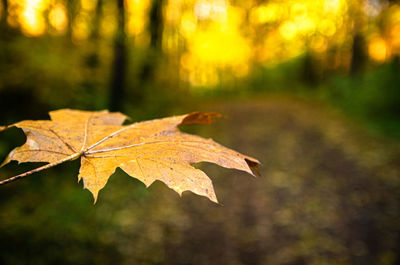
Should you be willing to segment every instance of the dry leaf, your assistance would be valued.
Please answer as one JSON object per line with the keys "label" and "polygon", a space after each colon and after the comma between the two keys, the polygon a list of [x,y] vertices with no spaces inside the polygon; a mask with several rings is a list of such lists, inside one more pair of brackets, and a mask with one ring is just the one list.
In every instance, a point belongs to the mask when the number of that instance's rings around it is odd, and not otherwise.
{"label": "dry leaf", "polygon": [[252,174],[252,168],[257,174],[259,161],[222,146],[212,140],[189,134],[179,131],[178,126],[186,124],[211,124],[214,118],[221,117],[216,113],[203,113],[199,112],[183,115],[131,124],[123,126],[126,116],[120,113],[110,113],[106,111],[93,112],[64,109],[50,112],[51,120],[35,121],[22,121],[6,127],[0,127],[0,131],[14,126],[22,129],[27,137],[26,143],[12,151],[1,165],[2,166],[13,160],[20,162],[48,162],[48,164],[39,168],[14,177],[19,178],[33,173],[74,159],[81,158],[81,166],[78,178],[83,179],[84,185],[93,195],[96,202],[99,192],[105,185],[118,166],[129,175],[142,181],[147,187],[157,180],[161,181],[181,195],[183,191],[188,190],[217,202],[211,180],[200,170],[195,168],[191,165],[202,161],[215,163],[224,167],[242,170]]}

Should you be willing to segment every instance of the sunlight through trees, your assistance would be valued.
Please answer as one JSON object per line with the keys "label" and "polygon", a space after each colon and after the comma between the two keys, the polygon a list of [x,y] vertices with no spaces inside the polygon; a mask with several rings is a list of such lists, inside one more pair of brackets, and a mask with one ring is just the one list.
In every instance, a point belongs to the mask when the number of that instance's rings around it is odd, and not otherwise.
{"label": "sunlight through trees", "polygon": [[[319,57],[321,67],[349,70],[352,66],[349,59],[358,43],[352,43],[359,40],[355,36],[361,36],[360,41],[365,42],[365,49],[369,58],[378,63],[384,62],[396,55],[400,55],[400,6],[383,0],[354,0],[350,1],[340,0],[267,1],[189,0],[162,1],[163,25],[162,51],[173,61],[178,61],[179,73],[180,78],[195,86],[211,86],[225,80],[240,78],[248,74],[254,64],[263,65],[276,64],[308,52]],[[93,27],[93,21],[97,10],[101,9],[101,15],[98,27],[99,34],[104,41],[111,41],[117,28],[117,8],[115,2],[110,0],[76,0],[72,1],[58,0],[9,0],[2,3],[7,3],[7,22],[11,27],[18,28],[27,36],[36,37],[47,34],[58,35],[70,35],[74,44],[79,45],[89,41]],[[149,12],[152,1],[125,0],[125,30],[128,38],[133,40],[135,47],[148,47],[150,43],[150,35],[148,28],[150,23]]]}

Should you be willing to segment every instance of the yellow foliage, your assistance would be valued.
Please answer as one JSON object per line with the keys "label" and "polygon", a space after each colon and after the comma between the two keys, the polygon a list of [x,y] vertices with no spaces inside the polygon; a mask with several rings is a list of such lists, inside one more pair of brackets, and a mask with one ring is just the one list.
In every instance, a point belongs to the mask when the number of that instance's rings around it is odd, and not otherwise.
{"label": "yellow foliage", "polygon": [[48,0],[27,0],[23,1],[20,1],[19,20],[21,24],[22,29],[25,34],[31,36],[36,36],[40,35],[44,33],[46,29],[45,20],[42,14],[44,10],[48,4]]}
{"label": "yellow foliage", "polygon": [[[281,1],[273,0],[259,5],[256,1],[232,3],[228,0],[170,0],[165,2],[163,11],[164,19],[163,46],[164,52],[175,55],[184,54],[180,62],[181,76],[193,85],[205,86],[220,83],[221,72],[228,71],[233,78],[247,74],[252,61],[264,64],[274,64],[301,54],[309,48],[318,53],[323,53],[331,47],[340,47],[349,43],[353,34],[356,12],[365,19],[378,16],[383,6],[378,7],[354,1],[334,0],[307,0],[299,1],[289,0]],[[66,31],[68,19],[65,3],[54,0],[9,0],[9,10],[8,23],[15,27],[20,27],[26,36],[37,36],[46,33],[46,13],[51,27],[61,34]],[[363,31],[367,38],[368,53],[374,60],[381,61],[394,54],[400,54],[400,6],[394,4],[385,9],[384,30],[372,23],[368,28],[368,32]],[[144,46],[149,45],[149,36],[148,32],[150,0],[126,0],[126,33],[130,36],[135,36],[135,45]],[[96,8],[97,0],[82,0],[73,25],[73,39],[77,42],[87,39],[91,29],[91,20]],[[103,38],[111,38],[115,34],[117,9],[115,1],[104,1],[103,12],[100,23],[100,33]],[[381,35],[383,38],[375,38],[374,35]]]}
{"label": "yellow foliage", "polygon": [[387,52],[387,48],[386,43],[382,38],[376,37],[369,43],[368,51],[370,56],[375,60],[378,61],[384,61],[386,58]]}
{"label": "yellow foliage", "polygon": [[67,25],[67,23],[68,19],[67,19],[65,7],[61,4],[57,4],[50,10],[49,15],[49,21],[52,26],[59,32],[61,33],[65,32]]}

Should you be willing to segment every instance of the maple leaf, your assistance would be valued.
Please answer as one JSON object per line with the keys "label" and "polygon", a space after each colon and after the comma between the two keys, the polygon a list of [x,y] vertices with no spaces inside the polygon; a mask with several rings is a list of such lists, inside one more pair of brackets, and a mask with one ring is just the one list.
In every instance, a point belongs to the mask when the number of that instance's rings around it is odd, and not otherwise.
{"label": "maple leaf", "polygon": [[211,181],[204,172],[193,167],[192,164],[204,161],[214,163],[224,167],[242,170],[252,174],[253,169],[257,174],[259,162],[255,159],[241,154],[217,143],[212,140],[181,132],[178,128],[179,125],[200,124],[209,124],[222,115],[215,113],[198,112],[126,125],[122,125],[128,116],[118,113],[111,113],[107,111],[99,111],[95,112],[63,109],[50,112],[51,120],[23,121],[7,126],[0,127],[0,131],[13,127],[21,128],[27,137],[25,144],[12,150],[0,167],[14,160],[20,162],[48,162],[46,165],[0,182],[4,184],[62,163],[80,158],[81,162],[78,179],[83,179],[84,187],[92,193],[96,203],[99,191],[106,185],[109,178],[115,171],[118,166],[129,175],[140,180],[148,187],[156,180],[160,180],[181,195],[184,191],[188,190],[200,195],[208,197],[211,201],[218,202]]}

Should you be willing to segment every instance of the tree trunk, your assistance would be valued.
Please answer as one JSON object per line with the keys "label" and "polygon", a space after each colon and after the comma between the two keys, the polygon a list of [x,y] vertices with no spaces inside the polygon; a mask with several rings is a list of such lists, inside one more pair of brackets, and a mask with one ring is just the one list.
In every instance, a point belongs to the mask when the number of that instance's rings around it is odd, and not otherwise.
{"label": "tree trunk", "polygon": [[[141,71],[139,72],[140,86],[145,89],[152,80],[154,80],[154,75],[162,50],[162,38],[164,25],[163,16],[163,0],[153,0],[150,8],[149,15],[149,28],[148,28],[150,35],[150,48],[147,57],[143,63]],[[143,98],[143,91],[140,91],[138,98]]]}
{"label": "tree trunk", "polygon": [[123,105],[125,78],[125,74],[127,61],[126,54],[126,36],[124,28],[125,28],[125,11],[124,0],[117,0],[118,10],[118,27],[115,38],[114,43],[114,61],[112,77],[111,83],[110,104],[110,109],[113,111],[123,111]]}
{"label": "tree trunk", "polygon": [[304,57],[301,72],[301,81],[310,87],[314,87],[318,84],[320,77],[318,71],[318,69],[317,62],[312,53],[312,51],[308,50],[307,51]]}
{"label": "tree trunk", "polygon": [[67,36],[68,40],[72,41],[73,37],[73,27],[74,21],[78,8],[78,4],[77,0],[66,0],[67,14],[68,21],[67,24]]}
{"label": "tree trunk", "polygon": [[89,46],[90,44],[90,50],[87,56],[86,60],[86,64],[90,69],[94,69],[98,67],[100,63],[99,52],[99,39],[100,35],[99,31],[102,14],[102,10],[103,0],[98,0],[96,6],[95,13],[91,22],[91,26],[90,41]]}
{"label": "tree trunk", "polygon": [[352,31],[353,38],[352,47],[350,67],[350,75],[355,76],[363,71],[368,59],[367,55],[365,39],[362,30],[368,23],[368,19],[365,14],[363,8],[366,2],[362,0],[355,0],[349,4],[349,15],[351,18],[350,22],[354,24]]}
{"label": "tree trunk", "polygon": [[90,38],[93,40],[97,40],[99,37],[99,31],[102,14],[102,12],[103,0],[97,0],[97,2],[94,16],[92,22],[92,26]]}
{"label": "tree trunk", "polygon": [[365,65],[367,61],[367,58],[365,46],[365,42],[364,37],[360,33],[356,33],[353,38],[352,53],[351,63],[350,68],[350,72],[353,76],[363,71]]}
{"label": "tree trunk", "polygon": [[2,27],[6,27],[7,23],[8,11],[8,1],[6,0],[2,0],[2,7],[1,22],[0,22]]}
{"label": "tree trunk", "polygon": [[162,37],[164,24],[163,23],[163,0],[153,0],[149,15],[150,21],[149,28],[151,40],[150,44],[152,48],[157,50],[161,50],[162,46]]}

